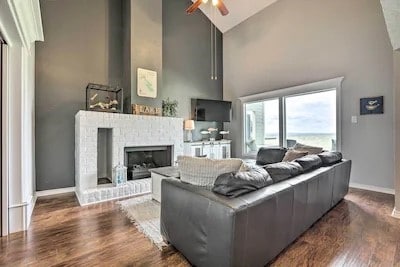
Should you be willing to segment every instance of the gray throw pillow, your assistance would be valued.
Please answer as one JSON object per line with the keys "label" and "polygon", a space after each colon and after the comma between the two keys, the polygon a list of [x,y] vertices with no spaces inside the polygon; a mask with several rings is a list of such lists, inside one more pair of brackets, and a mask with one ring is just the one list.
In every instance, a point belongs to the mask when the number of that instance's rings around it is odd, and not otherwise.
{"label": "gray throw pillow", "polygon": [[275,147],[277,148],[260,148],[257,155],[256,162],[257,165],[264,165],[276,163],[282,161],[286,153],[287,149],[285,148],[279,147]]}
{"label": "gray throw pillow", "polygon": [[318,168],[322,166],[322,161],[318,155],[308,155],[303,157],[302,157],[295,160],[295,162],[299,163],[302,167],[304,171],[305,172],[313,170]]}
{"label": "gray throw pillow", "polygon": [[332,165],[341,161],[343,157],[341,152],[324,152],[317,155],[319,156],[319,157],[322,161],[322,165],[324,166],[328,166]]}
{"label": "gray throw pillow", "polygon": [[260,189],[269,185],[273,183],[273,182],[269,174],[263,168],[254,166],[247,171],[241,172],[232,172],[219,175],[214,184],[212,191],[216,193],[224,195],[231,198],[237,197],[244,194]]}
{"label": "gray throw pillow", "polygon": [[267,165],[264,167],[271,177],[274,183],[276,183],[290,178],[298,175],[302,173],[303,171],[301,165],[295,162],[281,162],[279,163],[271,164]]}

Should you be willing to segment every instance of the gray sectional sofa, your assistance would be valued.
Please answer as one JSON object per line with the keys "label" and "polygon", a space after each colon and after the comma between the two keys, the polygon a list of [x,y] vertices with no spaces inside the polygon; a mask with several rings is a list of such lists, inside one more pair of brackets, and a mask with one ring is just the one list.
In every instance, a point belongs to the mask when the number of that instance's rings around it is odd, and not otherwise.
{"label": "gray sectional sofa", "polygon": [[351,165],[351,161],[343,160],[338,163],[327,167],[322,167],[235,198],[229,198],[201,187],[185,183],[178,180],[163,180],[162,185],[161,218],[161,229],[164,239],[175,247],[195,266],[264,266],[269,262],[340,201],[348,193]]}

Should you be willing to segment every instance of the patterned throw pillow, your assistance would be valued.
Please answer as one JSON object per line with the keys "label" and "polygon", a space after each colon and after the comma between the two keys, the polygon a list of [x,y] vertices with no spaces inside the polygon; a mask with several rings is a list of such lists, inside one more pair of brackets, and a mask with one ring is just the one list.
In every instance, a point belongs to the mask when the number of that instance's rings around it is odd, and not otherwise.
{"label": "patterned throw pillow", "polygon": [[292,149],[290,149],[286,152],[285,156],[282,161],[285,162],[292,161],[298,158],[300,158],[309,154],[308,153],[307,151],[300,151]]}
{"label": "patterned throw pillow", "polygon": [[205,158],[199,158],[183,156],[179,156],[178,159],[178,165],[180,173],[180,177],[181,181],[191,184],[199,186],[203,186],[208,188],[212,188],[216,179],[220,175],[224,173],[237,172],[241,168],[243,161],[240,159],[226,159],[216,160]]}

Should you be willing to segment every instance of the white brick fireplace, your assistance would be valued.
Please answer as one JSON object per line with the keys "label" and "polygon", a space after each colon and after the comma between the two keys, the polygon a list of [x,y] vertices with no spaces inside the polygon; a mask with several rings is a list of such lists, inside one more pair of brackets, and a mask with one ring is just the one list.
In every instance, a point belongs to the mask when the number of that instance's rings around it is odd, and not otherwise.
{"label": "white brick fireplace", "polygon": [[146,179],[130,181],[125,186],[115,187],[110,184],[104,185],[98,185],[98,129],[111,129],[111,162],[112,168],[119,163],[124,163],[125,148],[130,147],[161,146],[172,146],[172,156],[174,163],[179,155],[183,155],[183,119],[177,118],[132,115],[128,114],[119,114],[85,111],[79,111],[75,117],[75,176],[76,194],[81,205],[83,205],[150,192],[150,179]]}

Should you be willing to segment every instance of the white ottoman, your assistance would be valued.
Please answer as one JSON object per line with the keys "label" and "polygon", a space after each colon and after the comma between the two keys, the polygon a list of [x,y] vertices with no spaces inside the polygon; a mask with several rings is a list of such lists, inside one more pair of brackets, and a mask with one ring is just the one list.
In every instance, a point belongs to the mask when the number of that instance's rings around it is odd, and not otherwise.
{"label": "white ottoman", "polygon": [[164,167],[160,168],[150,169],[151,174],[152,190],[152,198],[157,201],[161,203],[161,183],[163,179],[170,178],[174,178],[179,179],[179,172],[177,167]]}

